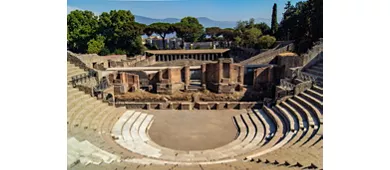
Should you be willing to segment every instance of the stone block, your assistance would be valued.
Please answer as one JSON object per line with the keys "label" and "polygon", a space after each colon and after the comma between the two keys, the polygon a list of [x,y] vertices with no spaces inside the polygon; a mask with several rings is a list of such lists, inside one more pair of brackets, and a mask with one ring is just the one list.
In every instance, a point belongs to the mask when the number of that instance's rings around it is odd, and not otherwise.
{"label": "stone block", "polygon": [[251,102],[240,102],[239,105],[239,109],[251,109],[253,105]]}
{"label": "stone block", "polygon": [[144,109],[148,110],[153,109],[151,107],[151,103],[146,103],[145,105],[147,106],[145,106],[146,108]]}
{"label": "stone block", "polygon": [[217,109],[218,110],[222,110],[227,108],[226,103],[224,102],[219,102],[215,104],[217,104],[216,110]]}
{"label": "stone block", "polygon": [[170,103],[169,104],[169,109],[178,110],[179,110],[180,106],[180,103],[172,102]]}
{"label": "stone block", "polygon": [[132,103],[128,102],[130,103],[126,103],[126,108],[129,109],[146,109],[146,104],[144,103]]}
{"label": "stone block", "polygon": [[188,102],[184,102],[180,104],[182,105],[181,106],[180,109],[183,110],[192,110],[192,103]]}
{"label": "stone block", "polygon": [[150,103],[150,109],[159,109],[159,103]]}
{"label": "stone block", "polygon": [[209,110],[209,107],[207,102],[197,102],[196,105],[199,110]]}
{"label": "stone block", "polygon": [[227,105],[227,109],[239,109],[239,105],[238,102],[228,102]]}
{"label": "stone block", "polygon": [[164,110],[168,109],[169,103],[159,103],[158,108],[162,110]]}
{"label": "stone block", "polygon": [[217,103],[210,102],[209,101],[208,106],[211,110],[216,110],[217,108]]}

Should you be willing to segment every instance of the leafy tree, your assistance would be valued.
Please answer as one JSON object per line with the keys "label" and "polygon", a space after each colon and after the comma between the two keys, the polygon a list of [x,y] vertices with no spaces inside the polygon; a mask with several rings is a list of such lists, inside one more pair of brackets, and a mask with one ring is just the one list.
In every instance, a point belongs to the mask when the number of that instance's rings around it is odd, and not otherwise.
{"label": "leafy tree", "polygon": [[217,37],[220,37],[218,36],[222,35],[222,29],[218,27],[208,27],[207,29],[206,27],[205,33],[206,31],[206,35],[210,36],[212,41],[212,45],[213,47],[215,43],[213,42],[216,41]]}
{"label": "leafy tree", "polygon": [[104,37],[100,35],[98,35],[95,39],[91,39],[87,44],[88,44],[88,48],[87,52],[90,54],[94,53],[95,54],[101,53],[100,52],[104,47]]}
{"label": "leafy tree", "polygon": [[311,47],[314,41],[316,41],[323,36],[323,32],[322,23],[323,22],[322,0],[309,0],[302,2],[297,2],[294,7],[290,2],[287,2],[283,16],[280,26],[280,30],[277,36],[281,39],[285,39],[289,40],[291,39],[295,40],[295,47],[297,53],[302,53],[307,51],[307,49]]}
{"label": "leafy tree", "polygon": [[86,53],[88,48],[87,44],[91,39],[95,37],[98,26],[98,21],[97,16],[95,16],[93,12],[89,11],[86,11],[77,10],[70,12],[67,16],[67,32],[68,48],[73,51],[75,52],[82,53]]}
{"label": "leafy tree", "polygon": [[277,16],[277,5],[278,4],[274,3],[272,12],[271,31],[272,35],[275,35],[278,29]]}
{"label": "leafy tree", "polygon": [[153,34],[153,30],[148,26],[147,25],[144,29],[144,34],[145,34],[149,37]]}
{"label": "leafy tree", "polygon": [[242,38],[241,38],[238,36],[234,38],[234,42],[235,41],[237,45],[242,46],[244,44]]}
{"label": "leafy tree", "polygon": [[118,49],[120,48],[116,49],[115,48],[114,54],[118,55],[122,55],[126,54],[126,51],[122,49]]}
{"label": "leafy tree", "polygon": [[98,54],[102,56],[105,56],[110,54],[110,50],[106,47],[103,47],[99,53]]}
{"label": "leafy tree", "polygon": [[272,47],[275,43],[276,42],[276,38],[272,36],[268,35],[264,35],[266,36],[262,36],[259,40],[259,44],[260,48],[264,49],[268,49]]}
{"label": "leafy tree", "polygon": [[261,30],[263,34],[270,34],[271,33],[271,29],[266,23],[262,22],[261,23],[255,24],[255,27]]}
{"label": "leafy tree", "polygon": [[234,41],[234,29],[230,28],[224,28],[226,29],[222,29],[221,32],[221,33],[223,37],[224,41],[228,43],[228,46],[230,46],[230,41]]}
{"label": "leafy tree", "polygon": [[163,41],[163,48],[166,49],[166,45],[165,38],[167,34],[170,34],[174,32],[174,27],[169,23],[165,23],[157,22],[159,23],[154,23],[150,25],[149,25],[148,29],[152,32],[157,34],[160,35]]}
{"label": "leafy tree", "polygon": [[261,30],[256,28],[251,28],[246,30],[245,30],[243,34],[244,44],[248,47],[254,47],[258,42],[258,41],[262,34]]}
{"label": "leafy tree", "polygon": [[321,0],[311,0],[308,2],[312,4],[312,16],[310,20],[311,22],[311,27],[312,37],[314,41],[319,39],[323,37],[323,1]]}
{"label": "leafy tree", "polygon": [[125,51],[127,55],[134,55],[143,53],[144,47],[140,35],[144,34],[145,25],[134,22],[134,17],[130,11],[124,10],[113,10],[108,13],[104,11],[99,17],[99,33],[106,38],[105,44],[108,49],[114,53],[116,49],[120,49]]}
{"label": "leafy tree", "polygon": [[203,27],[196,18],[192,17],[183,17],[179,23],[174,24],[174,29],[175,27],[176,34],[179,38],[183,38],[184,41],[191,42],[195,42],[202,36],[203,32]]}

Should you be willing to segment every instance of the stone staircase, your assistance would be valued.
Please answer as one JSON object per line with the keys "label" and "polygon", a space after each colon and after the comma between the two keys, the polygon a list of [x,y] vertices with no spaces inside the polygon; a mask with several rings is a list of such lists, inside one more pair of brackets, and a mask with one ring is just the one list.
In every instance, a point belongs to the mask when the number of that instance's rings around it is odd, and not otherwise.
{"label": "stone staircase", "polygon": [[299,78],[305,80],[310,80],[312,81],[319,86],[321,86],[322,88],[323,82],[323,61],[322,59],[318,61],[313,65],[307,68],[303,68],[303,69]]}

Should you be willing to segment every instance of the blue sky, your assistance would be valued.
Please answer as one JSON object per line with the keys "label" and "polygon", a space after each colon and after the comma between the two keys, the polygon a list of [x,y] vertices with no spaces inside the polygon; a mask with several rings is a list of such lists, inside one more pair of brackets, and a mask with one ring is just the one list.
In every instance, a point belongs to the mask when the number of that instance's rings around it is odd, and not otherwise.
{"label": "blue sky", "polygon": [[[116,9],[116,10],[121,9],[130,10],[133,14],[147,17],[160,19],[167,18],[182,18],[186,16],[203,17],[207,17],[214,20],[225,21],[230,21],[247,20],[250,18],[271,18],[272,9],[273,3],[277,3],[278,9],[278,20],[280,20],[282,15],[284,6],[287,0],[68,0],[68,12],[75,9],[89,10],[98,14],[102,12],[107,12]],[[303,0],[291,0],[292,4]]]}

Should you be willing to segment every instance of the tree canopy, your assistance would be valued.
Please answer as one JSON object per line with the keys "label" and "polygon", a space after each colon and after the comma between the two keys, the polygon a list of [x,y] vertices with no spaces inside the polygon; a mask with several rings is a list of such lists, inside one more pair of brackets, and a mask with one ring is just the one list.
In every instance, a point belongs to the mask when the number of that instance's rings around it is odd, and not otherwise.
{"label": "tree canopy", "polygon": [[271,34],[274,35],[275,35],[278,29],[277,14],[277,5],[278,4],[274,3],[272,13],[271,28]]}
{"label": "tree canopy", "polygon": [[157,22],[159,23],[154,23],[150,25],[149,25],[147,30],[149,31],[157,34],[160,35],[163,41],[163,46],[164,50],[166,48],[166,44],[165,39],[166,35],[169,34],[173,33],[175,31],[173,25],[169,23],[165,23]]}
{"label": "tree canopy", "polygon": [[314,42],[323,37],[323,7],[322,0],[310,0],[302,2],[297,2],[294,7],[290,1],[286,3],[285,7],[285,11],[283,14],[283,18],[280,24],[279,30],[277,35],[278,39],[285,40],[295,40],[297,52],[299,53],[308,51],[306,50],[311,47]]}
{"label": "tree canopy", "polygon": [[179,38],[183,38],[184,41],[191,42],[195,42],[204,34],[203,27],[199,22],[197,18],[191,17],[185,17],[178,23],[174,24],[174,29],[175,27],[176,34]]}
{"label": "tree canopy", "polygon": [[67,15],[67,30],[68,48],[74,52],[85,53],[87,52],[88,45],[87,44],[91,39],[95,38],[96,33],[98,26],[98,20],[97,16],[95,16],[93,12],[89,11],[86,11],[77,10],[73,11]]}
{"label": "tree canopy", "polygon": [[153,23],[148,25],[137,23],[133,14],[127,10],[112,10],[108,12],[104,12],[97,16],[92,12],[88,11],[76,10],[69,13],[67,17],[67,43],[68,49],[78,53],[98,53],[102,55],[115,54],[126,54],[130,56],[139,54],[143,54],[145,47],[142,43],[141,35],[151,36],[153,34],[159,35],[163,40],[163,47],[166,48],[165,40],[167,35],[175,32],[177,37],[181,38],[187,42],[207,41],[206,35],[210,36],[212,41],[225,41],[222,44],[233,42],[237,45],[250,48],[270,48],[275,44],[276,40],[295,40],[296,53],[304,52],[311,47],[314,42],[323,37],[323,0],[306,0],[308,1],[298,2],[294,5],[289,1],[285,4],[284,11],[281,22],[277,23],[277,6],[275,3],[272,8],[272,14],[271,27],[264,22],[256,23],[254,18],[245,21],[238,21],[235,28],[227,28],[211,27],[205,28],[199,22],[197,18],[189,16],[182,18],[178,23]]}
{"label": "tree canopy", "polygon": [[88,47],[87,52],[90,54],[96,53],[97,54],[101,52],[104,47],[104,42],[105,38],[103,36],[99,35],[96,38],[92,39],[87,43]]}
{"label": "tree canopy", "polygon": [[74,52],[85,53],[97,53],[101,52],[105,54],[114,53],[119,51],[128,55],[142,54],[144,48],[140,37],[144,32],[146,25],[135,22],[135,18],[130,11],[122,10],[113,10],[108,13],[104,12],[98,17],[94,15],[91,11],[84,11],[77,10],[70,12],[67,17],[67,28],[68,48]]}

